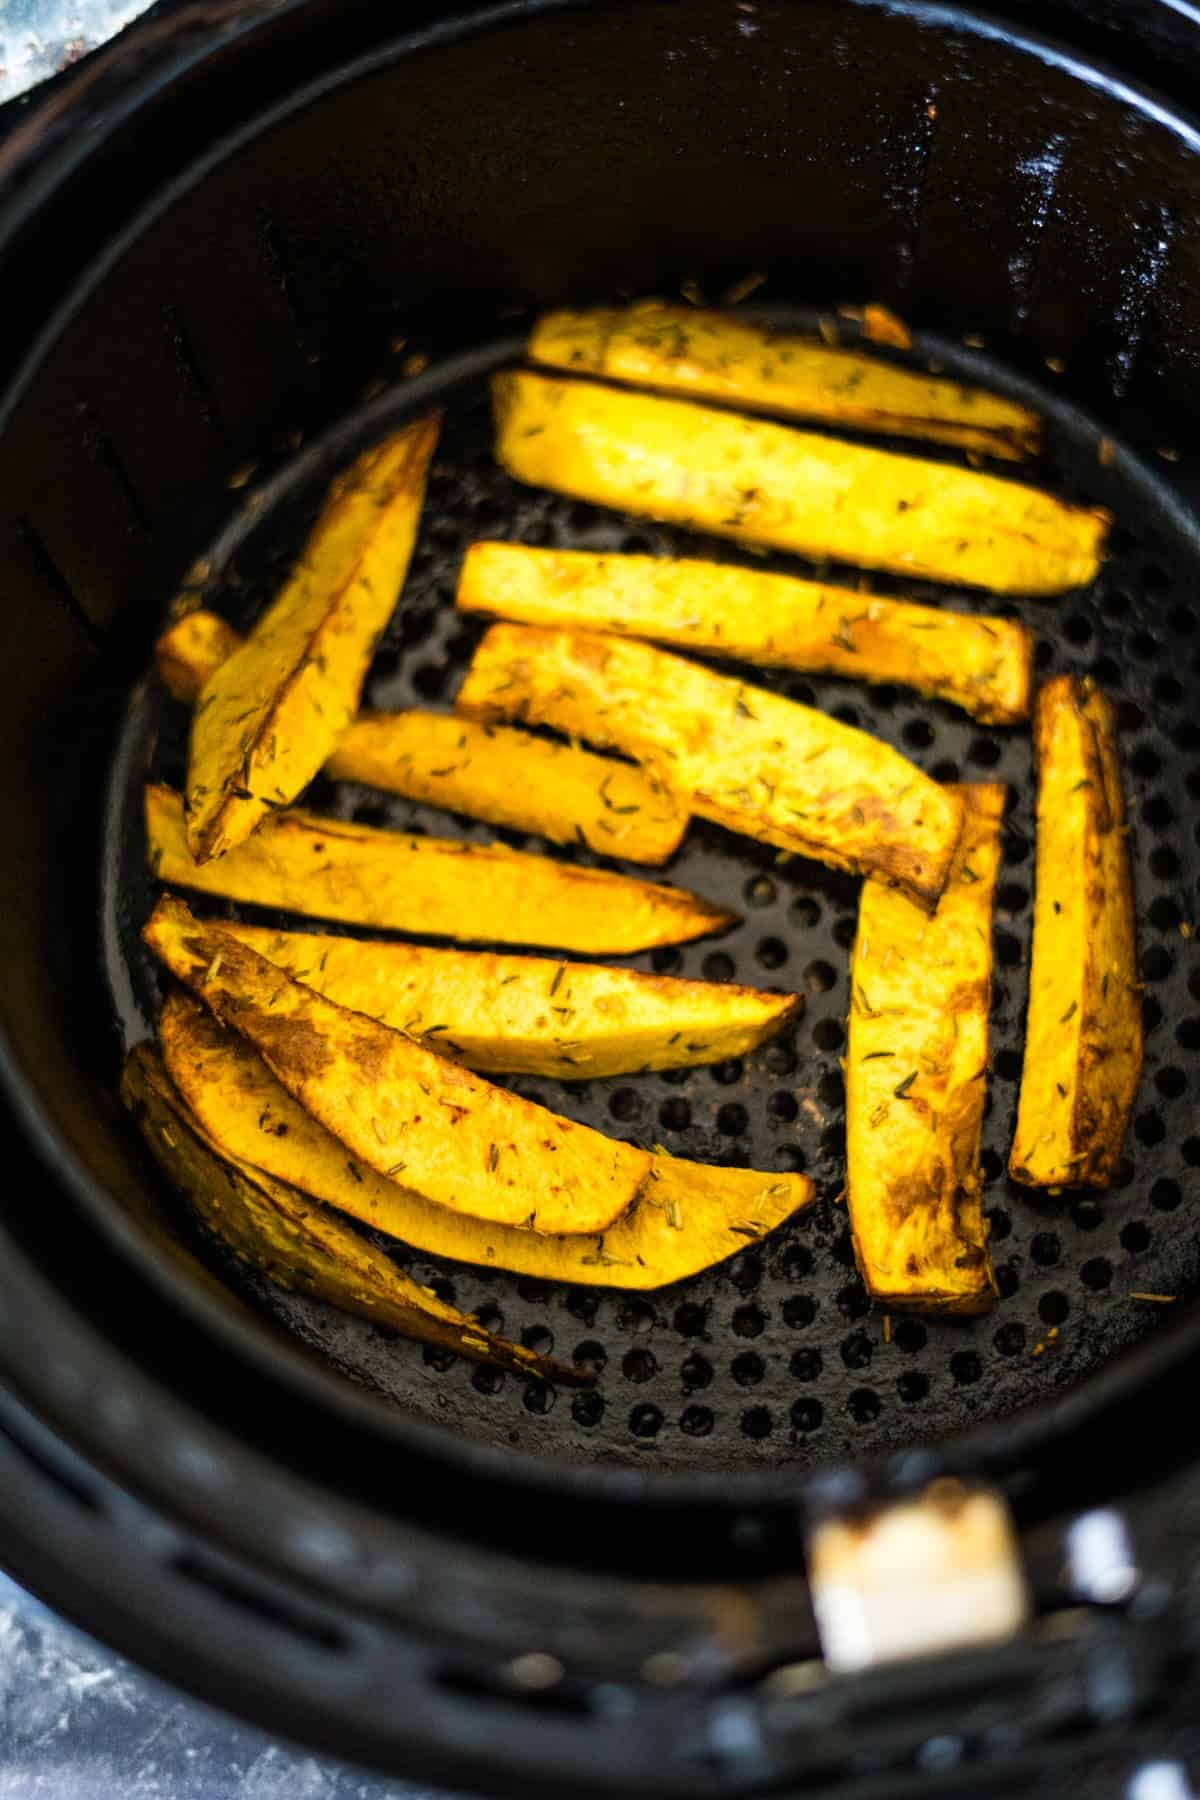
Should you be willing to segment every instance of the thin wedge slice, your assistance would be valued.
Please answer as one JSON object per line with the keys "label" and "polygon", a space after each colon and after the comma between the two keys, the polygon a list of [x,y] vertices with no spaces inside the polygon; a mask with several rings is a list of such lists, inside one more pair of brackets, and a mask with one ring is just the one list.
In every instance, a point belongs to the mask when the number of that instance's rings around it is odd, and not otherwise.
{"label": "thin wedge slice", "polygon": [[966,813],[962,842],[937,913],[930,919],[896,892],[869,881],[863,887],[851,975],[852,991],[845,1076],[847,1097],[847,1199],[857,1260],[869,1293],[888,1306],[952,1313],[977,1313],[990,1307],[995,1291],[981,1197],[980,1142],[986,1089],[992,948],[991,919],[1006,790],[999,783],[961,787]]}
{"label": "thin wedge slice", "polygon": [[1001,396],[912,370],[851,349],[838,348],[724,313],[650,300],[622,308],[553,312],[536,321],[527,350],[532,362],[630,384],[731,403],[748,409],[959,446],[1005,459],[1019,459],[1036,451],[1041,437],[1038,415]]}
{"label": "thin wedge slice", "polygon": [[426,1253],[549,1280],[633,1290],[654,1289],[684,1279],[748,1247],[812,1200],[814,1189],[807,1177],[710,1167],[656,1154],[643,1196],[601,1238],[551,1237],[461,1217],[382,1177],[365,1165],[348,1166],[345,1151],[279,1084],[256,1054],[184,994],[169,998],[161,1022],[163,1050],[171,1075],[204,1127],[225,1152],[258,1165],[324,1201]]}
{"label": "thin wedge slice", "polygon": [[209,1232],[246,1265],[264,1274],[281,1288],[302,1292],[419,1341],[435,1344],[469,1358],[548,1380],[579,1384],[589,1376],[504,1340],[412,1280],[389,1257],[304,1192],[219,1151],[171,1083],[156,1052],[144,1044],[129,1053],[122,1079],[122,1097],[138,1123],[149,1149]]}
{"label": "thin wedge slice", "polygon": [[[324,767],[333,779],[362,783],[514,830],[536,833],[558,843],[582,843],[604,855],[652,864],[663,864],[678,848],[687,826],[687,812],[667,793],[631,765],[510,728],[480,726],[418,709],[394,713],[362,713],[347,726]],[[197,611],[177,620],[159,639],[155,653],[160,674],[175,699],[191,704],[213,673],[243,642],[215,613]]]}
{"label": "thin wedge slice", "polygon": [[293,575],[242,646],[219,667],[203,687],[193,720],[187,788],[188,843],[200,863],[224,854],[249,836],[269,809],[290,803],[318,770],[357,709],[362,683],[378,638],[390,616],[403,583],[419,523],[427,471],[438,436],[438,419],[423,419],[363,454],[335,485]]}
{"label": "thin wedge slice", "polygon": [[1060,675],[1040,688],[1034,717],[1038,778],[1035,908],[1026,1040],[1016,1130],[1008,1171],[1016,1181],[1035,1186],[1105,1187],[1113,1180],[1140,1079],[1143,1043],[1142,998],[1138,980],[1135,911],[1114,712],[1110,701],[1086,680]]}
{"label": "thin wedge slice", "polygon": [[152,783],[145,792],[149,866],[163,881],[234,900],[340,922],[464,940],[522,943],[590,954],[624,954],[704,936],[733,924],[737,917],[685,890],[643,882],[620,874],[565,864],[498,846],[402,834],[330,819],[295,807],[270,816],[250,840],[216,862],[198,866],[187,847],[181,797],[170,788]]}
{"label": "thin wedge slice", "polygon": [[685,402],[579,381],[515,372],[493,377],[497,458],[514,478],[597,503],[808,556],[1008,592],[1054,594],[1090,582],[1097,570],[1109,520],[1102,510],[1070,506],[1037,489],[982,473],[799,431],[791,427]]}
{"label": "thin wedge slice", "polygon": [[477,651],[456,703],[463,715],[486,721],[513,716],[631,754],[687,799],[692,811],[734,830],[846,869],[895,883],[919,903],[932,909],[943,889],[962,824],[962,802],[882,741],[802,705],[633,640],[570,631],[498,624],[490,628]]}
{"label": "thin wedge slice", "polygon": [[398,1178],[439,1205],[482,1219],[554,1233],[602,1233],[623,1213],[644,1185],[650,1166],[649,1154],[547,1111],[431,1052],[416,1041],[319,995],[218,927],[196,919],[181,901],[161,899],[142,934],[152,951],[226,1024],[255,1048],[281,1083],[361,1161],[393,1181]]}
{"label": "thin wedge slice", "polygon": [[1019,622],[933,608],[776,574],[708,561],[545,549],[495,542],[472,544],[462,567],[457,595],[458,608],[538,626],[579,628],[644,638],[757,664],[844,675],[876,683],[897,682],[955,704],[989,723],[1013,723],[1029,716],[1034,636]]}
{"label": "thin wedge slice", "polygon": [[485,1074],[524,1073],[576,1080],[712,1063],[747,1053],[799,1018],[804,996],[773,994],[731,984],[692,981],[602,965],[295,932],[223,922],[221,928],[328,999],[428,1042],[439,1052]]}

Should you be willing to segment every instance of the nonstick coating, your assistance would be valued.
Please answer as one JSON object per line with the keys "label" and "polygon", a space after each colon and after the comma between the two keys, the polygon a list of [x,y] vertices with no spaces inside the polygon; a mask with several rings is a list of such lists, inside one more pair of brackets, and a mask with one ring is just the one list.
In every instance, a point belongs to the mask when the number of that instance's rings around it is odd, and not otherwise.
{"label": "nonstick coating", "polygon": [[[493,1329],[597,1371],[595,1389],[570,1395],[410,1343],[305,1299],[253,1283],[252,1299],[351,1379],[475,1440],[573,1460],[715,1470],[868,1456],[1010,1414],[1076,1382],[1173,1310],[1136,1294],[1187,1297],[1200,1281],[1200,1245],[1185,1196],[1200,1158],[1191,1118],[1200,1047],[1200,965],[1191,938],[1200,853],[1190,818],[1200,786],[1200,730],[1188,698],[1195,627],[1196,545],[1163,525],[1155,476],[1047,395],[1050,445],[1033,475],[1073,499],[1106,501],[1117,514],[1111,553],[1093,589],[1058,600],[1012,600],[871,576],[870,588],[1022,617],[1038,634],[1037,670],[1090,674],[1118,700],[1138,907],[1146,1035],[1146,1070],[1118,1180],[1109,1194],[1033,1192],[1005,1177],[1020,1075],[1034,880],[1033,772],[1029,729],[995,729],[904,690],[756,669],[746,677],[890,740],[938,780],[1002,779],[1011,791],[996,909],[991,1081],[984,1139],[986,1202],[1001,1296],[989,1317],[945,1322],[884,1316],[868,1300],[854,1265],[844,1204],[844,1052],[848,962],[859,890],[856,881],[696,821],[666,877],[742,912],[743,922],[722,938],[626,959],[633,967],[802,992],[808,1003],[799,1027],[749,1056],[709,1068],[570,1084],[516,1077],[514,1089],[611,1134],[707,1162],[810,1173],[820,1196],[810,1211],[721,1267],[651,1295],[568,1287],[442,1261],[391,1243],[398,1262]],[[453,389],[409,580],[368,679],[364,703],[377,708],[449,705],[484,625],[453,612],[456,577],[466,545],[481,535],[563,547],[693,554],[796,570],[796,559],[752,558],[730,545],[518,486],[494,464],[485,382],[479,378]],[[187,716],[150,679],[134,698],[114,779],[115,852],[105,874],[107,968],[126,1043],[148,1034],[162,990],[136,935],[152,899],[139,812],[143,777],[182,780]],[[272,592],[313,518],[329,469],[307,467],[248,500],[214,552],[206,599],[244,628]],[[492,838],[576,862],[598,859],[354,786],[317,780],[310,803],[339,817],[483,842]],[[977,355],[959,359],[998,387],[1013,385]],[[198,911],[233,911],[196,897]]]}

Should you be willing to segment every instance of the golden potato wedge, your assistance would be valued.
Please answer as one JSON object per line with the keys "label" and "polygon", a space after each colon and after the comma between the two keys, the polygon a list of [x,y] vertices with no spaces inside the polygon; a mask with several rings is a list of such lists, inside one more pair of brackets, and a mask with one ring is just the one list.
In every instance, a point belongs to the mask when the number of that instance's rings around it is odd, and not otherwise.
{"label": "golden potato wedge", "polygon": [[218,615],[206,609],[198,608],[175,618],[155,644],[155,662],[160,677],[173,698],[186,705],[194,705],[208,680],[244,646],[245,641],[235,628]]}
{"label": "golden potato wedge", "polygon": [[848,348],[838,348],[724,313],[650,300],[622,308],[551,312],[537,321],[529,338],[528,355],[534,363],[634,385],[727,402],[750,410],[849,426],[855,429],[949,444],[1011,460],[1030,455],[1038,449],[1041,427],[1037,414],[995,394],[906,368]]}
{"label": "golden potato wedge", "polygon": [[700,1165],[660,1154],[653,1156],[651,1175],[641,1197],[601,1238],[555,1237],[483,1222],[450,1212],[357,1163],[351,1171],[342,1145],[296,1103],[248,1046],[222,1027],[188,995],[176,994],[167,1001],[161,1024],[163,1051],[170,1073],[208,1133],[225,1152],[258,1165],[324,1201],[426,1253],[545,1279],[634,1290],[654,1289],[696,1274],[760,1239],[813,1199],[813,1185],[806,1177]]}
{"label": "golden potato wedge", "polygon": [[[663,863],[677,851],[687,826],[687,813],[676,800],[633,766],[511,728],[485,728],[416,708],[396,713],[361,713],[345,730],[324,767],[331,778],[366,784],[519,831],[534,832],[558,843],[581,842],[605,855],[654,864]],[[213,672],[243,641],[215,614],[199,611],[179,619],[158,640],[156,655],[159,671],[172,696],[188,704]]]}
{"label": "golden potato wedge", "polygon": [[1029,716],[1034,636],[1019,622],[939,609],[757,570],[699,560],[542,549],[497,542],[478,542],[470,547],[459,578],[457,607],[537,626],[580,628],[643,638],[759,664],[844,675],[875,683],[896,682],[951,702],[988,723],[1013,723]]}
{"label": "golden potato wedge", "polygon": [[143,1044],[130,1053],[123,1072],[121,1096],[138,1123],[149,1149],[209,1232],[241,1261],[285,1289],[309,1294],[333,1306],[398,1331],[406,1337],[448,1348],[470,1359],[576,1386],[590,1377],[488,1332],[475,1320],[416,1283],[385,1254],[306,1193],[219,1151],[169,1080],[158,1053]]}
{"label": "golden potato wedge", "polygon": [[512,716],[626,751],[686,798],[693,812],[742,833],[844,868],[895,883],[919,903],[932,909],[943,889],[962,824],[962,802],[882,741],[807,707],[637,641],[579,632],[497,624],[484,636],[457,698],[462,714],[485,721]]}
{"label": "golden potato wedge", "polygon": [[948,1313],[976,1313],[990,1308],[995,1290],[981,1199],[980,1140],[985,1098],[992,956],[991,917],[1006,793],[999,783],[962,786],[966,824],[949,882],[936,912],[930,919],[898,893],[869,880],[863,887],[851,975],[852,991],[845,1076],[847,1099],[847,1201],[857,1260],[868,1291],[885,1305]]}
{"label": "golden potato wedge", "polygon": [[145,941],[177,978],[196,993],[219,1019],[252,1044],[284,1087],[343,1143],[353,1156],[394,1181],[399,1177],[431,1201],[474,1217],[551,1233],[604,1232],[642,1190],[650,1167],[649,1154],[549,1112],[435,1054],[413,1039],[324,998],[215,925],[197,920],[181,900],[161,899],[143,932]]}
{"label": "golden potato wedge", "polygon": [[390,832],[325,817],[294,807],[270,816],[252,838],[216,862],[198,866],[187,846],[181,797],[168,787],[153,783],[146,789],[146,821],[150,867],[163,881],[231,899],[341,922],[465,940],[522,943],[590,954],[627,954],[661,945],[684,942],[728,927],[737,917],[683,889],[652,884],[607,871],[574,866],[506,848]]}
{"label": "golden potato wedge", "polygon": [[1060,675],[1041,687],[1034,712],[1038,781],[1035,906],[1026,1037],[1016,1130],[1008,1171],[1014,1180],[1033,1186],[1105,1187],[1113,1179],[1140,1079],[1143,1042],[1141,992],[1138,980],[1135,912],[1114,713],[1110,702],[1086,680]]}
{"label": "golden potato wedge", "polygon": [[293,575],[247,639],[209,678],[197,702],[192,727],[187,788],[188,842],[199,863],[221,856],[248,837],[269,809],[290,803],[316,773],[357,709],[362,684],[377,640],[390,617],[405,576],[419,522],[428,467],[438,435],[439,421],[431,417],[408,427],[363,454],[336,483]]}
{"label": "golden potato wedge", "polygon": [[789,426],[672,399],[519,371],[493,376],[497,457],[514,478],[590,501],[806,556],[1008,592],[1052,594],[1089,582],[1096,573],[1109,520],[1104,511],[1068,505],[1039,490],[994,476],[795,430]]}
{"label": "golden potato wedge", "polygon": [[483,1073],[525,1073],[577,1080],[711,1063],[747,1053],[795,1020],[803,1010],[804,996],[774,994],[731,984],[687,980],[602,965],[286,931],[223,921],[221,928],[332,1001],[430,1043],[437,1051]]}

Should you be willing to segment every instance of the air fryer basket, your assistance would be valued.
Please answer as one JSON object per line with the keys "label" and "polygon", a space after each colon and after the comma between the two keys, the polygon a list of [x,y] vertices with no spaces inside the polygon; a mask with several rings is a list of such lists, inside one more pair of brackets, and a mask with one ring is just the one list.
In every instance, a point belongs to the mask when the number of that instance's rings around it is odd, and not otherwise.
{"label": "air fryer basket", "polygon": [[[1197,138],[1189,122],[1094,66],[962,12],[841,0],[671,0],[410,13],[404,37],[382,43],[373,9],[296,0],[262,14],[239,6],[152,23],[121,73],[101,58],[0,145],[12,322],[4,345],[0,525],[4,546],[0,1010],[12,1107],[10,1180],[0,1201],[0,1366],[53,1436],[14,1410],[5,1441],[27,1457],[13,1486],[8,1560],[89,1619],[220,1698],[378,1759],[547,1781],[587,1744],[594,1784],[663,1789],[768,1777],[767,1718],[740,1762],[723,1687],[814,1649],[798,1562],[810,1511],[956,1469],[1002,1478],[1026,1526],[1156,1476],[1188,1444],[1151,1433],[1145,1393],[1187,1392],[1196,1342],[1200,962],[1190,934],[1200,879],[1196,629],[1197,471],[1188,428],[1200,401]],[[1029,741],[896,691],[788,677],[773,684],[897,742],[940,779],[1001,778],[1012,785],[998,917],[987,1193],[1002,1297],[986,1320],[880,1325],[855,1274],[842,1206],[842,1035],[855,885],[698,826],[669,875],[745,913],[733,934],[638,964],[806,991],[802,1024],[743,1064],[575,1087],[514,1084],[605,1130],[706,1160],[810,1171],[822,1195],[815,1209],[718,1270],[657,1295],[571,1289],[410,1258],[417,1272],[509,1334],[598,1368],[597,1388],[572,1396],[441,1358],[261,1289],[252,1296],[289,1336],[222,1312],[141,1239],[129,1203],[159,1192],[113,1095],[122,1037],[145,1031],[157,985],[135,939],[148,896],[135,805],[146,767],[177,774],[183,720],[141,676],[168,597],[200,557],[213,602],[243,623],[299,541],[328,473],[371,433],[437,399],[449,408],[413,571],[368,688],[377,706],[448,701],[478,632],[449,606],[461,550],[476,535],[612,548],[674,549],[694,538],[517,488],[491,463],[483,381],[538,306],[698,286],[714,298],[755,269],[766,316],[812,322],[846,300],[887,300],[918,328],[917,356],[1032,397],[1051,422],[1041,479],[1117,514],[1112,557],[1087,595],[1012,605],[1039,633],[1039,669],[1091,672],[1119,701],[1139,904],[1148,1060],[1125,1163],[1110,1195],[1040,1194],[1005,1183],[1025,997],[1033,855]],[[361,817],[484,838],[485,829],[363,792],[328,788],[319,803]],[[54,1548],[20,1495],[52,1467],[86,1513]],[[565,1672],[535,1716],[498,1671],[529,1649],[553,1656]],[[427,1694],[397,1722],[383,1698],[397,1679]],[[670,1695],[642,1691],[654,1656],[675,1657]],[[172,1628],[154,1597],[190,1583]],[[267,1671],[254,1630],[287,1636]],[[143,1605],[129,1599],[129,1558],[142,1559]]]}

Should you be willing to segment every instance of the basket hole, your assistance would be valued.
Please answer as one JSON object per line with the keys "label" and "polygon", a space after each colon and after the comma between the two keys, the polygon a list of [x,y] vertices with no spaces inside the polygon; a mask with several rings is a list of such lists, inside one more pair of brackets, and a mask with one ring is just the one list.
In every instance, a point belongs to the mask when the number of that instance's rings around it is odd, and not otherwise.
{"label": "basket hole", "polygon": [[1182,1202],[1182,1191],[1176,1182],[1168,1178],[1159,1178],[1153,1185],[1150,1191],[1150,1203],[1157,1210],[1167,1212],[1176,1210]]}
{"label": "basket hole", "polygon": [[927,749],[935,742],[936,734],[934,727],[925,719],[916,718],[908,721],[903,727],[902,736],[907,745],[915,749]]}
{"label": "basket hole", "polygon": [[[842,1316],[849,1321],[857,1320],[865,1316],[870,1310],[870,1298],[861,1280],[857,1278],[839,1289],[836,1299],[838,1309]],[[851,1245],[849,1261],[853,1263],[853,1250]],[[849,1239],[849,1232],[844,1235]]]}
{"label": "basket hole", "polygon": [[759,909],[773,905],[777,897],[777,889],[775,883],[767,876],[760,874],[749,879],[745,884],[743,892],[745,902],[750,908]]}
{"label": "basket hole", "polygon": [[1030,1253],[1033,1261],[1042,1267],[1052,1267],[1057,1265],[1061,1257],[1061,1244],[1056,1234],[1049,1232],[1036,1233],[1031,1242]]}
{"label": "basket hole", "polygon": [[732,979],[736,971],[733,959],[729,954],[723,951],[714,951],[705,956],[702,963],[702,971],[706,980],[717,982],[724,982]]}
{"label": "basket hole", "polygon": [[906,1405],[918,1404],[927,1398],[929,1391],[929,1377],[919,1370],[908,1370],[901,1374],[896,1380],[896,1389],[899,1399]]}
{"label": "basket hole", "polygon": [[989,1239],[992,1243],[1003,1241],[1011,1234],[1011,1219],[1008,1213],[1002,1208],[992,1208],[987,1211],[985,1215],[989,1224]]}
{"label": "basket hole", "polygon": [[1000,1079],[1010,1082],[1015,1082],[1020,1079],[1022,1060],[1020,1053],[1014,1049],[1007,1048],[997,1051],[994,1058],[994,1072]]}
{"label": "basket hole", "polygon": [[1152,1238],[1149,1228],[1142,1221],[1130,1221],[1121,1228],[1120,1235],[1120,1243],[1125,1251],[1132,1254],[1139,1254],[1149,1248]]}
{"label": "basket hole", "polygon": [[682,968],[682,953],[677,949],[669,946],[656,948],[651,955],[651,963],[653,971],[660,974],[675,974]]}
{"label": "basket hole", "polygon": [[1096,1257],[1088,1260],[1080,1267],[1080,1278],[1083,1284],[1092,1291],[1102,1291],[1110,1285],[1113,1273],[1112,1265],[1106,1258]]}
{"label": "basket hole", "polygon": [[1166,1126],[1160,1115],[1155,1110],[1147,1110],[1137,1116],[1134,1123],[1135,1136],[1141,1144],[1150,1147],[1162,1142],[1166,1136]]}
{"label": "basket hole", "polygon": [[799,1433],[808,1434],[817,1430],[824,1421],[824,1409],[820,1402],[814,1398],[806,1396],[794,1402],[790,1410],[790,1417],[793,1428]]}
{"label": "basket hole", "polygon": [[766,1407],[758,1406],[747,1410],[741,1415],[740,1428],[742,1434],[753,1441],[760,1441],[770,1435],[772,1428],[772,1415]]}
{"label": "basket hole", "polygon": [[792,923],[800,929],[814,929],[820,923],[821,911],[819,904],[809,896],[799,896],[790,903],[789,916]]}
{"label": "basket hole", "polygon": [[1067,619],[1064,626],[1064,635],[1070,643],[1079,646],[1086,645],[1093,637],[1093,628],[1091,620],[1085,614],[1073,613]]}
{"label": "basket hole", "polygon": [[993,1343],[998,1353],[1006,1357],[1020,1354],[1024,1349],[1026,1342],[1025,1326],[1018,1321],[1010,1321],[1001,1326],[994,1334]]}
{"label": "basket hole", "polygon": [[714,1376],[713,1366],[707,1358],[698,1352],[693,1352],[685,1359],[680,1371],[680,1378],[685,1393],[701,1391],[710,1385]]}
{"label": "basket hole", "polygon": [[781,1090],[771,1095],[767,1102],[767,1112],[770,1117],[780,1123],[792,1123],[798,1115],[798,1103],[792,1093]]}
{"label": "basket hole", "polygon": [[810,993],[817,994],[830,991],[835,987],[838,977],[837,970],[827,961],[817,959],[807,964],[803,972],[803,979],[806,987]]}
{"label": "basket hole", "polygon": [[926,1346],[928,1334],[925,1326],[915,1319],[903,1318],[893,1325],[892,1340],[897,1347],[908,1354],[918,1353]]}
{"label": "basket hole", "polygon": [[804,1382],[816,1381],[821,1376],[823,1365],[823,1356],[819,1348],[802,1348],[793,1353],[790,1364],[790,1372],[794,1379]]}
{"label": "basket hole", "polygon": [[764,1064],[771,1073],[777,1075],[788,1075],[794,1073],[797,1063],[796,1055],[792,1045],[783,1041],[777,1040],[766,1048],[763,1058]]}
{"label": "basket hole", "polygon": [[728,1058],[714,1065],[710,1071],[713,1080],[720,1085],[733,1085],[740,1081],[744,1073],[744,1064],[740,1058]]}
{"label": "basket hole", "polygon": [[831,1053],[839,1051],[843,1047],[845,1035],[844,1029],[839,1021],[829,1018],[818,1020],[813,1030],[813,1040],[820,1050]]}
{"label": "basket hole", "polygon": [[603,1418],[606,1404],[602,1395],[594,1391],[576,1394],[572,1402],[572,1416],[576,1423],[586,1428],[593,1428],[600,1423]]}
{"label": "basket hole", "polygon": [[1070,1310],[1069,1300],[1062,1291],[1053,1290],[1044,1294],[1039,1301],[1038,1310],[1040,1320],[1049,1325],[1061,1325],[1066,1319]]}
{"label": "basket hole", "polygon": [[680,1416],[680,1430],[687,1436],[696,1438],[710,1435],[714,1426],[714,1416],[711,1410],[704,1406],[694,1405],[686,1408]]}
{"label": "basket hole", "polygon": [[993,739],[981,737],[972,740],[967,753],[969,762],[978,767],[993,768],[1000,762],[1002,753],[1000,747]]}
{"label": "basket hole", "polygon": [[506,1377],[504,1370],[482,1365],[473,1370],[471,1378],[472,1385],[477,1392],[485,1396],[493,1396],[502,1390]]}
{"label": "basket hole", "polygon": [[663,1415],[660,1409],[653,1404],[645,1403],[632,1408],[629,1418],[629,1429],[634,1436],[643,1439],[652,1439],[657,1435],[663,1423]]}
{"label": "basket hole", "polygon": [[1153,944],[1147,948],[1141,959],[1141,971],[1143,979],[1150,982],[1156,982],[1164,979],[1170,974],[1173,967],[1173,960],[1168,950],[1162,944]]}
{"label": "basket hole", "polygon": [[856,1424],[863,1425],[874,1422],[879,1416],[882,1410],[882,1404],[879,1394],[871,1388],[863,1387],[851,1391],[846,1403],[847,1410]]}
{"label": "basket hole", "polygon": [[659,1122],[666,1131],[683,1131],[691,1125],[691,1108],[689,1103],[681,1098],[672,1098],[662,1104],[659,1110]]}
{"label": "basket hole", "polygon": [[731,1365],[731,1373],[734,1380],[739,1386],[746,1387],[757,1385],[763,1378],[766,1372],[766,1365],[762,1357],[755,1352],[744,1352],[735,1357]]}
{"label": "basket hole", "polygon": [[814,1266],[813,1253],[804,1246],[794,1244],[787,1247],[780,1256],[775,1266],[776,1273],[780,1278],[794,1283],[804,1279],[810,1275]]}
{"label": "basket hole", "polygon": [[788,961],[789,949],[782,939],[775,937],[769,937],[760,941],[755,950],[755,959],[762,968],[771,971],[781,968]]}
{"label": "basket hole", "polygon": [[810,1325],[816,1317],[817,1309],[817,1302],[810,1295],[794,1295],[784,1301],[782,1308],[782,1317],[786,1325],[793,1329],[801,1329]]}
{"label": "basket hole", "polygon": [[597,1374],[601,1373],[607,1365],[608,1357],[604,1345],[596,1340],[584,1340],[577,1345],[573,1353],[573,1361],[579,1367]]}
{"label": "basket hole", "polygon": [[608,1104],[609,1111],[613,1118],[622,1121],[631,1121],[638,1117],[642,1109],[642,1101],[638,1091],[630,1087],[624,1087],[617,1090],[610,1096]]}
{"label": "basket hole", "polygon": [[872,1359],[874,1347],[866,1333],[860,1331],[852,1334],[843,1340],[841,1347],[841,1358],[847,1368],[858,1370],[868,1367]]}
{"label": "basket hole", "polygon": [[525,1409],[535,1415],[544,1416],[553,1410],[558,1398],[556,1390],[548,1384],[538,1381],[529,1381],[523,1392],[522,1399]]}
{"label": "basket hole", "polygon": [[732,1321],[732,1328],[735,1335],[744,1338],[753,1338],[761,1335],[766,1325],[765,1315],[757,1305],[747,1304],[736,1309]]}
{"label": "basket hole", "polygon": [[738,1103],[727,1103],[718,1110],[716,1121],[718,1131],[727,1136],[741,1136],[746,1132],[749,1121],[746,1108]]}

